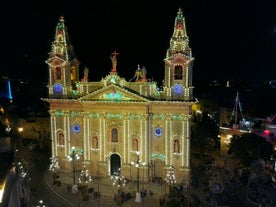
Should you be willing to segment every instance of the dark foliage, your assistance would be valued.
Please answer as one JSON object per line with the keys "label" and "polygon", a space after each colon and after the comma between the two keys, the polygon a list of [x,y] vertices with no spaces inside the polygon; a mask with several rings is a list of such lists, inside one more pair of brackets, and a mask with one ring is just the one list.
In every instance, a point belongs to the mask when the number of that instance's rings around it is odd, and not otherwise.
{"label": "dark foliage", "polygon": [[250,164],[254,161],[261,159],[265,160],[269,160],[271,157],[273,153],[273,145],[264,138],[255,134],[251,133],[246,133],[241,136],[237,136],[232,139],[228,153],[232,154],[233,155],[240,160],[243,165],[246,166],[250,166]]}

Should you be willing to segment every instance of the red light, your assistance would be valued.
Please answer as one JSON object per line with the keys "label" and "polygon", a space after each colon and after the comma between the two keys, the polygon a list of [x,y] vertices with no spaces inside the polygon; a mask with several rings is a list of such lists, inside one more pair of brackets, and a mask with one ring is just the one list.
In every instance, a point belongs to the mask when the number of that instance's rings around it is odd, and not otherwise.
{"label": "red light", "polygon": [[268,130],[264,130],[263,133],[268,136],[269,134],[270,136],[270,131]]}

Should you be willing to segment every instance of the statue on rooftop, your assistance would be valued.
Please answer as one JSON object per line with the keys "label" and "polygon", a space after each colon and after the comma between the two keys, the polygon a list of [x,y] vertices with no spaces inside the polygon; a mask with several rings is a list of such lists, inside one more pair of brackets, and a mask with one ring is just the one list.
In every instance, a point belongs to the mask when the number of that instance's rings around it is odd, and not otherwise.
{"label": "statue on rooftop", "polygon": [[112,67],[111,71],[114,72],[116,72],[117,68],[116,69],[117,65],[117,55],[118,55],[120,54],[116,52],[116,50],[111,54],[110,58],[112,63]]}

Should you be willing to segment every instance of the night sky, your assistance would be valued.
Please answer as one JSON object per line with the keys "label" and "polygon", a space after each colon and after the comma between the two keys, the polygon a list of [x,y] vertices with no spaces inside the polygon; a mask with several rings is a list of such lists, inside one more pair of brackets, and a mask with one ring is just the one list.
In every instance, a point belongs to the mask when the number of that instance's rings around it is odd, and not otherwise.
{"label": "night sky", "polygon": [[174,21],[179,7],[181,7],[185,17],[187,30],[194,59],[194,80],[265,80],[276,79],[276,41],[275,37],[276,27],[276,0],[234,0],[228,1],[214,0],[171,0],[164,3],[154,3],[148,0],[132,1],[114,0],[98,1],[95,6],[92,1],[58,1],[54,0],[40,1],[16,1],[1,2],[1,48],[0,75],[7,75],[11,77],[19,77],[48,82],[48,69],[45,63],[54,37],[55,27],[61,15],[63,15],[76,54],[81,63],[81,67],[89,67],[89,81],[97,81],[108,74],[111,68],[110,54],[115,50],[119,52],[117,70],[119,75],[128,80],[132,78],[138,64],[146,67],[148,77],[158,81],[162,80],[164,68],[164,60],[173,31]]}

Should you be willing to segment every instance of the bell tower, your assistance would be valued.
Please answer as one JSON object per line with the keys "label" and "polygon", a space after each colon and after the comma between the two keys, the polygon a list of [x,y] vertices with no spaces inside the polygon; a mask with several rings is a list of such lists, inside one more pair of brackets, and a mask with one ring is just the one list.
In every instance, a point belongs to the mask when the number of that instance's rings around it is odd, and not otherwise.
{"label": "bell tower", "polygon": [[167,100],[182,100],[189,101],[193,99],[192,73],[192,70],[194,58],[192,56],[192,52],[189,46],[189,39],[186,32],[185,19],[181,8],[179,8],[175,21],[173,34],[170,40],[170,46],[166,54],[166,58],[164,59],[165,65],[165,70],[164,89],[165,95]]}
{"label": "bell tower", "polygon": [[76,84],[79,80],[79,62],[75,55],[68,35],[67,28],[64,23],[64,18],[61,16],[57,24],[55,33],[54,40],[51,45],[51,50],[49,53],[49,58],[45,61],[48,65],[49,71],[49,96],[57,98],[68,98],[72,97],[74,90],[76,90]]}

